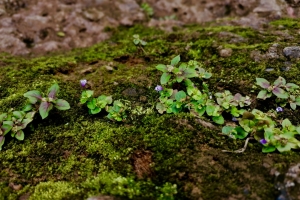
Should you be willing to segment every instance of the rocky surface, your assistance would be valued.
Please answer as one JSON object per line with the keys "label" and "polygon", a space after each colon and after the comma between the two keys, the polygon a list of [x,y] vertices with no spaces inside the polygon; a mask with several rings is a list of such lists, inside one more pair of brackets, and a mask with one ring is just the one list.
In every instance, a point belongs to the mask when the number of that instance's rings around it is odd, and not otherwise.
{"label": "rocky surface", "polygon": [[[264,25],[270,20],[286,16],[296,17],[296,7],[299,3],[295,1],[287,1],[289,4],[282,0],[219,0],[203,1],[193,0],[189,1],[179,0],[143,0],[120,0],[116,1],[104,0],[55,0],[51,1],[41,0],[0,0],[0,51],[6,52],[17,55],[38,55],[60,50],[69,50],[73,48],[77,48],[86,47],[109,38],[110,34],[107,30],[121,25],[128,26],[142,22],[151,26],[159,27],[168,31],[172,31],[172,26],[179,26],[188,23],[201,23],[225,17],[238,17],[233,19],[231,23],[258,28]],[[142,3],[148,3],[153,10],[153,15],[149,18],[142,8]]]}

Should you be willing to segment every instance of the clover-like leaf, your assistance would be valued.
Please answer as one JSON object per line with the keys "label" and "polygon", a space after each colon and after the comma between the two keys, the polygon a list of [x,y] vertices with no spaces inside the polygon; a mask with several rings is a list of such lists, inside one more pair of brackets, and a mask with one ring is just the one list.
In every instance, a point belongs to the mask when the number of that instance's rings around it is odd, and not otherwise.
{"label": "clover-like leaf", "polygon": [[58,110],[66,110],[70,109],[70,105],[69,104],[66,100],[60,99],[58,99],[57,101],[56,99],[55,106]]}
{"label": "clover-like leaf", "polygon": [[161,77],[160,80],[161,84],[163,85],[167,83],[170,79],[171,78],[171,74],[170,74],[166,72],[164,72]]}
{"label": "clover-like leaf", "polygon": [[256,84],[262,87],[262,88],[267,89],[271,86],[270,85],[269,81],[265,80],[267,79],[261,78],[256,78]]}
{"label": "clover-like leaf", "polygon": [[88,101],[87,106],[88,108],[92,110],[95,109],[96,105],[96,101],[97,101],[94,97],[92,100]]}
{"label": "clover-like leaf", "polygon": [[41,102],[39,109],[39,112],[42,118],[43,119],[44,119],[49,115],[49,111],[53,108],[53,104],[48,102]]}
{"label": "clover-like leaf", "polygon": [[30,103],[33,104],[35,104],[37,101],[42,99],[42,96],[40,92],[36,90],[34,90],[26,92],[23,96],[28,98]]}
{"label": "clover-like leaf", "polygon": [[80,102],[82,104],[86,103],[93,95],[94,91],[90,90],[86,90],[82,92]]}
{"label": "clover-like leaf", "polygon": [[57,83],[53,84],[48,90],[48,97],[50,98],[55,99],[57,94],[59,90],[59,87]]}
{"label": "clover-like leaf", "polygon": [[186,93],[184,91],[180,91],[175,94],[175,99],[178,101],[184,101],[186,97]]}
{"label": "clover-like leaf", "polygon": [[179,63],[180,59],[180,55],[179,55],[175,57],[171,60],[171,65],[174,66]]}

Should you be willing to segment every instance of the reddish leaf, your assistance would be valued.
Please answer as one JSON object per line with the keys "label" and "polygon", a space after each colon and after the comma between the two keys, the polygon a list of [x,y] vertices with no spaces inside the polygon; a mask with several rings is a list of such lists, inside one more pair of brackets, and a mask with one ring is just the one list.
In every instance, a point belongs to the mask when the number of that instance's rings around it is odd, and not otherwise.
{"label": "reddish leaf", "polygon": [[58,99],[55,104],[55,107],[60,110],[66,110],[70,109],[70,106],[68,102],[62,99]]}
{"label": "reddish leaf", "polygon": [[46,102],[42,102],[39,108],[39,112],[42,118],[43,119],[47,117],[49,113],[49,112],[53,107],[52,103]]}
{"label": "reddish leaf", "polygon": [[55,99],[57,94],[59,90],[59,87],[57,83],[54,84],[49,88],[48,93],[48,97]]}
{"label": "reddish leaf", "polygon": [[23,96],[28,98],[30,103],[33,104],[35,104],[37,101],[42,99],[42,96],[40,92],[36,90],[31,91],[27,92],[23,95]]}

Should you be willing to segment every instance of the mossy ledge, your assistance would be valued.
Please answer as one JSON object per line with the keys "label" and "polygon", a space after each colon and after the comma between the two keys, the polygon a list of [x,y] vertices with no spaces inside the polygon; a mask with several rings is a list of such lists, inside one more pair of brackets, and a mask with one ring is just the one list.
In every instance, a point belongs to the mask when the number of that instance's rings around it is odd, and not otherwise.
{"label": "mossy ledge", "polygon": [[[290,82],[300,84],[299,78],[300,72],[298,62],[281,57],[274,59],[262,58],[255,62],[251,53],[259,51],[262,56],[276,42],[281,48],[297,44],[300,36],[295,30],[299,25],[299,20],[283,19],[272,23],[259,31],[248,28],[229,26],[218,26],[211,24],[204,26],[188,26],[170,33],[137,25],[133,27],[113,29],[114,35],[111,39],[86,49],[76,49],[71,52],[28,59],[4,54],[0,54],[0,112],[5,112],[11,108],[19,109],[27,102],[23,95],[26,91],[35,89],[46,91],[49,86],[56,81],[60,87],[59,97],[70,102],[71,109],[67,111],[52,111],[47,119],[43,120],[38,116],[25,131],[25,141],[7,139],[0,155],[0,200],[13,199],[85,199],[92,196],[107,195],[124,199],[274,199],[276,195],[274,188],[274,178],[269,174],[272,167],[282,172],[290,165],[300,160],[299,152],[263,154],[259,143],[250,143],[246,151],[241,154],[221,153],[222,149],[236,150],[244,146],[244,141],[232,140],[227,137],[219,135],[220,130],[216,130],[205,127],[201,121],[184,112],[178,115],[159,115],[154,109],[151,114],[134,116],[123,123],[112,122],[105,118],[105,113],[91,116],[87,112],[87,108],[79,103],[81,91],[79,79],[87,78],[96,94],[112,95],[114,99],[122,98],[131,101],[132,105],[152,109],[158,95],[153,89],[159,82],[160,73],[155,69],[156,64],[167,63],[179,53],[183,62],[193,59],[204,63],[207,70],[213,73],[213,77],[209,80],[210,90],[217,91],[226,89],[254,97],[258,90],[252,87],[256,77],[263,77],[269,80],[274,80],[279,76],[283,76]],[[137,34],[148,43],[145,47],[146,54],[135,47],[132,41],[132,34]],[[228,57],[220,57],[219,52],[220,48],[232,48],[232,55]],[[299,112],[289,113],[294,124],[299,124]],[[268,110],[272,105],[258,102],[257,107],[262,110]],[[287,71],[280,70],[286,61],[291,62],[291,69]],[[125,91],[129,88],[137,91],[134,96]],[[271,73],[264,70],[273,67]]]}

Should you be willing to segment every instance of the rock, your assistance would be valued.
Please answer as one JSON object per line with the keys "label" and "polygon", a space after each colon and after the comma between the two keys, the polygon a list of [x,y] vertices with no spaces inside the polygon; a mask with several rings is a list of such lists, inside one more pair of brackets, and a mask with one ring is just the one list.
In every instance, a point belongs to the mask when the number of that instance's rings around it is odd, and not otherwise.
{"label": "rock", "polygon": [[271,59],[275,59],[279,58],[279,57],[277,50],[278,44],[273,44],[268,50],[267,54],[266,55],[267,58]]}
{"label": "rock", "polygon": [[221,57],[230,57],[232,54],[232,49],[228,48],[224,49],[221,49],[219,53]]}
{"label": "rock", "polygon": [[300,58],[300,46],[291,46],[289,47],[285,47],[283,50],[283,55],[289,58]]}

